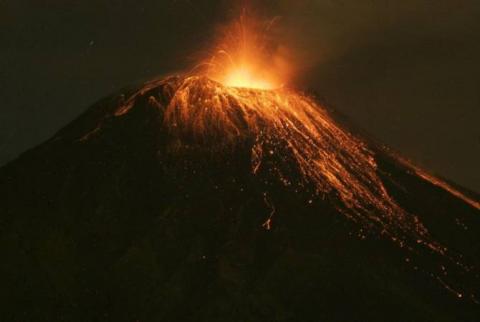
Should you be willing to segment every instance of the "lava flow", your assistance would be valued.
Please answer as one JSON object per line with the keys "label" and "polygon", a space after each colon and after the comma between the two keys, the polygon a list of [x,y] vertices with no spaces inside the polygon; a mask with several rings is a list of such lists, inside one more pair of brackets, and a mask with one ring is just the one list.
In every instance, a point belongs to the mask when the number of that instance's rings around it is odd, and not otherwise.
{"label": "lava flow", "polygon": [[[325,109],[308,97],[286,89],[264,90],[230,87],[200,76],[192,76],[182,80],[165,111],[164,122],[175,142],[181,142],[180,146],[188,146],[197,145],[206,147],[217,146],[227,151],[231,147],[243,142],[253,142],[251,149],[252,172],[257,173],[264,167],[268,167],[267,171],[274,172],[283,184],[301,189],[308,184],[313,184],[318,195],[334,196],[340,200],[339,209],[349,217],[368,228],[375,228],[401,241],[407,234],[416,241],[428,240],[427,232],[417,218],[401,209],[389,195],[377,173],[377,167],[373,153],[366,144],[338,126],[328,115]],[[430,247],[440,250],[439,246],[429,242]]]}

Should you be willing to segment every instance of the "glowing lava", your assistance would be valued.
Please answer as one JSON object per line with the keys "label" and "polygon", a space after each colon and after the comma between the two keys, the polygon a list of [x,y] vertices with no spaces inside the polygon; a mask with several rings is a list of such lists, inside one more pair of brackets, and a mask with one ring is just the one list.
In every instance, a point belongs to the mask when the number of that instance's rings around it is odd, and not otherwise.
{"label": "glowing lava", "polygon": [[278,45],[274,40],[269,37],[269,31],[273,24],[273,20],[265,24],[252,17],[247,18],[245,12],[239,19],[224,29],[216,47],[208,59],[199,65],[204,68],[202,74],[226,86],[233,87],[259,89],[268,90],[280,88],[285,83],[288,67],[285,61],[277,51]]}
{"label": "glowing lava", "polygon": [[257,89],[263,89],[268,90],[273,89],[276,87],[273,83],[263,79],[259,78],[252,70],[252,68],[244,64],[244,66],[234,67],[231,71],[227,72],[223,80],[221,81],[224,85],[232,87],[250,88]]}
{"label": "glowing lava", "polygon": [[313,184],[317,198],[330,198],[340,211],[369,230],[373,229],[388,235],[401,244],[410,243],[424,243],[427,247],[443,252],[442,248],[430,238],[428,232],[415,215],[406,212],[390,197],[377,172],[377,166],[374,153],[362,140],[352,135],[340,127],[330,118],[325,109],[306,96],[286,89],[263,90],[229,87],[204,77],[193,76],[182,79],[164,113],[164,126],[170,131],[172,152],[195,147],[201,149],[220,150],[219,153],[228,153],[236,146],[242,146],[251,142],[251,165],[253,174],[264,173],[274,174],[282,184],[300,191]]}

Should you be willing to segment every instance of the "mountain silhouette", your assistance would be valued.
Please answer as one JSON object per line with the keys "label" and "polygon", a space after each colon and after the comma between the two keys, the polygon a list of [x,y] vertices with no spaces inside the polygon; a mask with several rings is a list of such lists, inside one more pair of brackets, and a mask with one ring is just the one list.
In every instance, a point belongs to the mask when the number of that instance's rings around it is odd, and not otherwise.
{"label": "mountain silhouette", "polygon": [[350,131],[310,97],[284,89],[269,91],[226,87],[204,77],[177,76],[157,79],[101,100],[46,142],[22,154],[18,159],[0,168],[0,241],[1,321],[373,321],[478,321],[480,314],[480,210],[478,195],[432,176],[382,146]]}

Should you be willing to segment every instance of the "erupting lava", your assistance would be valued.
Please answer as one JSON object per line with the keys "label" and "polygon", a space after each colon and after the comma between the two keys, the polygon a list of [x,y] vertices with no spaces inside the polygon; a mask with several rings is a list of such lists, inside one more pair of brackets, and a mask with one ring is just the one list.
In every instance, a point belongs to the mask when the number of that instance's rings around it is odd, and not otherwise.
{"label": "erupting lava", "polygon": [[210,58],[199,66],[206,67],[203,73],[208,77],[225,85],[231,87],[250,88],[268,90],[279,88],[283,85],[287,66],[284,61],[275,51],[278,46],[268,37],[270,28],[273,26],[274,20],[266,24],[259,23],[255,18],[247,18],[244,13],[237,22],[236,21],[223,31],[222,37]]}

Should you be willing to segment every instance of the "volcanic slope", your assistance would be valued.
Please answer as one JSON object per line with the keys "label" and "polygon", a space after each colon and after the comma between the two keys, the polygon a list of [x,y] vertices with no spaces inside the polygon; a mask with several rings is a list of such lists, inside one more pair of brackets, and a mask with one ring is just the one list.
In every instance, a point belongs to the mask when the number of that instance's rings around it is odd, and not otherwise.
{"label": "volcanic slope", "polygon": [[348,131],[311,98],[286,89],[262,90],[226,87],[205,77],[172,77],[155,80],[100,101],[49,140],[0,169],[1,321],[421,321],[479,321],[480,217],[478,196],[464,193],[403,160],[386,149]]}

